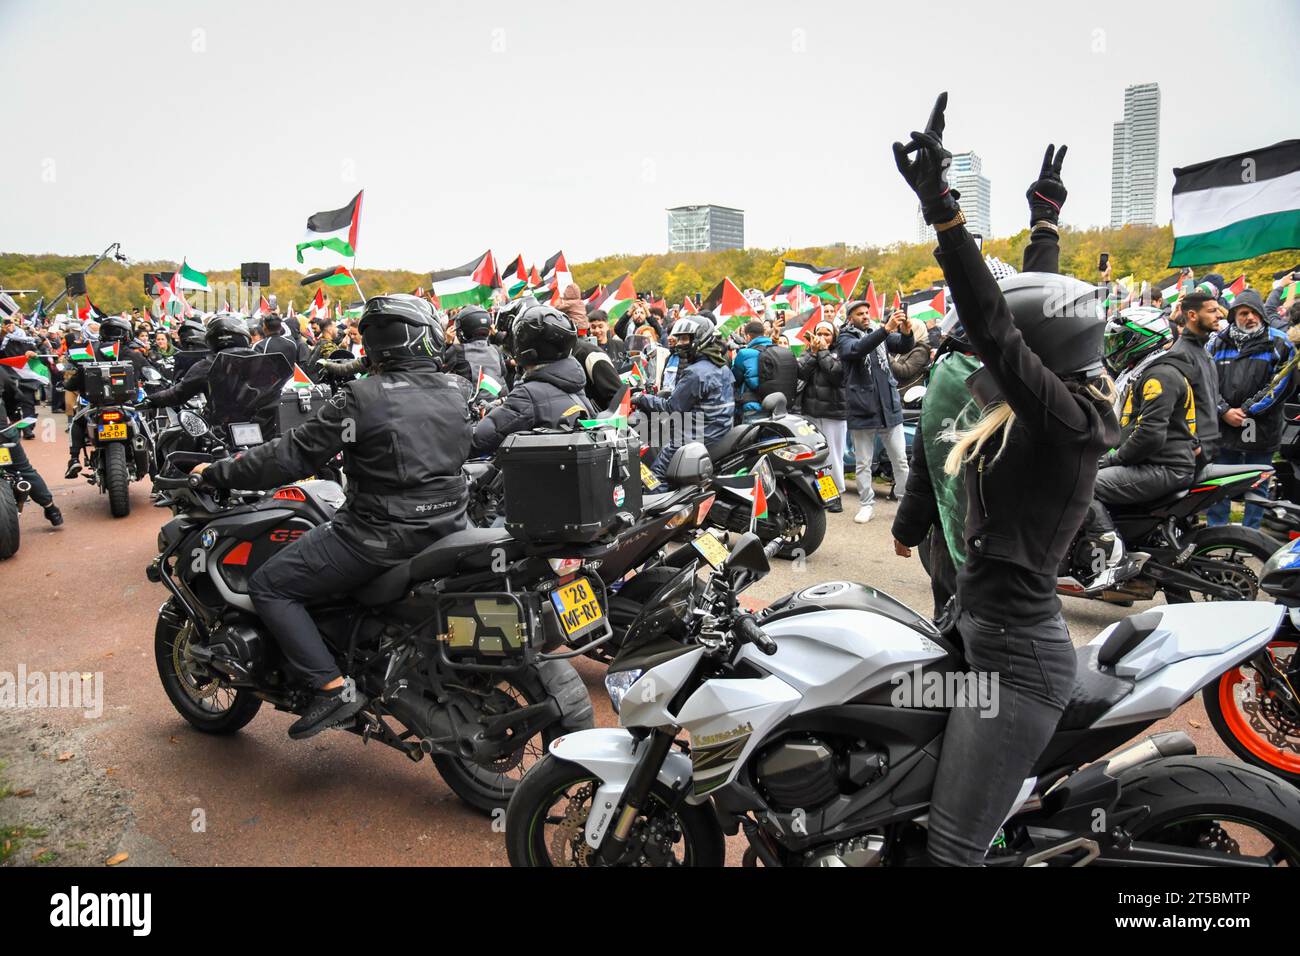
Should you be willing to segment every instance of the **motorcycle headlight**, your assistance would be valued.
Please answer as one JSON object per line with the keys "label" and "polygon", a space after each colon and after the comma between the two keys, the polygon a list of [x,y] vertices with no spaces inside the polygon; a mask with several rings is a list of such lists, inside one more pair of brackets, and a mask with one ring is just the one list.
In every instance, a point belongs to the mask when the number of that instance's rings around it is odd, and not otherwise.
{"label": "motorcycle headlight", "polygon": [[615,713],[620,713],[622,700],[635,682],[642,676],[644,670],[638,669],[605,674],[604,680],[606,689]]}

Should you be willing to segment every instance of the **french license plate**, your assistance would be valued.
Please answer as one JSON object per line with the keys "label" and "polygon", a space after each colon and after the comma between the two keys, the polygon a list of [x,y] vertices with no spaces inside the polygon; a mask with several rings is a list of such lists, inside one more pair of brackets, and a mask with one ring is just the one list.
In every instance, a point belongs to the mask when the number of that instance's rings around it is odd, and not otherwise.
{"label": "french license plate", "polygon": [[127,438],[127,427],[125,423],[116,423],[112,424],[102,425],[98,427],[98,439],[102,441],[105,440],[123,440]]}
{"label": "french license plate", "polygon": [[10,450],[8,448],[0,447],[0,466],[11,465],[12,463],[12,458]]}
{"label": "french license plate", "polygon": [[555,589],[550,596],[562,626],[568,638],[578,637],[600,626],[604,620],[604,613],[594,588],[587,578],[581,577]]}
{"label": "french license plate", "polygon": [[716,570],[720,570],[729,555],[727,548],[712,531],[704,531],[692,541],[694,547],[709,564]]}
{"label": "french license plate", "polygon": [[828,473],[823,474],[819,473],[817,479],[819,493],[823,501],[831,501],[839,498],[840,494],[837,488],[832,475]]}
{"label": "french license plate", "polygon": [[648,491],[654,491],[661,486],[661,480],[655,475],[648,465],[642,462],[640,466],[641,472],[641,479],[644,489]]}

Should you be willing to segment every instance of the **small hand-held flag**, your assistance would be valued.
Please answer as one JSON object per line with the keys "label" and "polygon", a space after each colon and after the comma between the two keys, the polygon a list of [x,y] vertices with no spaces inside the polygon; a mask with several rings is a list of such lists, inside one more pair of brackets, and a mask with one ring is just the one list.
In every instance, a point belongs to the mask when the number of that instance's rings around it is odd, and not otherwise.
{"label": "small hand-held flag", "polygon": [[761,473],[754,473],[753,506],[750,525],[750,531],[755,532],[757,521],[761,519],[766,519],[768,515],[768,509],[765,491],[763,485]]}

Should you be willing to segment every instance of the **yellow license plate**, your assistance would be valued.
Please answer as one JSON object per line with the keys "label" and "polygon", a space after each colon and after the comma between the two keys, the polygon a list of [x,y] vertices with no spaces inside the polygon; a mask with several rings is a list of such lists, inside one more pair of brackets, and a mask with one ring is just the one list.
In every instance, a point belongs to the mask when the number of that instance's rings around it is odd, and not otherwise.
{"label": "yellow license plate", "polygon": [[818,477],[818,490],[823,501],[830,501],[841,496],[835,484],[833,476],[828,475]]}
{"label": "yellow license plate", "polygon": [[0,466],[8,465],[12,465],[12,458],[10,450],[4,447],[0,447]]}
{"label": "yellow license plate", "polygon": [[691,542],[694,547],[715,570],[720,570],[729,555],[728,549],[712,531],[705,531]]}
{"label": "yellow license plate", "polygon": [[99,440],[123,440],[127,438],[127,427],[125,423],[117,423],[98,426],[98,436]]}
{"label": "yellow license plate", "polygon": [[661,485],[661,481],[644,462],[640,464],[642,482],[644,490],[653,491]]}
{"label": "yellow license plate", "polygon": [[573,581],[557,588],[551,594],[551,599],[567,637],[572,638],[580,635],[601,625],[604,619],[604,613],[594,588],[587,578],[578,578]]}

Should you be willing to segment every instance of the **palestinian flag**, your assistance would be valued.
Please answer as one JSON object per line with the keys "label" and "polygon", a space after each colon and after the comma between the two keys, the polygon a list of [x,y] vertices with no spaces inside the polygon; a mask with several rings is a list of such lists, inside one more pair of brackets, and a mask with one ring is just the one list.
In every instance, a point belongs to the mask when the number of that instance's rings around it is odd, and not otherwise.
{"label": "palestinian flag", "polygon": [[619,392],[619,403],[617,409],[612,412],[602,412],[598,418],[594,419],[579,420],[579,426],[585,428],[613,427],[621,431],[627,428],[632,409],[631,400],[631,388],[625,387]]}
{"label": "palestinian flag", "polygon": [[797,322],[800,328],[790,339],[791,343],[790,348],[798,356],[811,341],[817,325],[824,321],[824,313],[822,304],[819,300],[810,308],[796,317],[791,327]]}
{"label": "palestinian flag", "polygon": [[920,294],[916,297],[909,297],[907,308],[909,318],[925,322],[942,319],[946,310],[945,299],[945,291],[941,288],[936,294],[928,291]]}
{"label": "palestinian flag", "polygon": [[1172,307],[1186,291],[1191,291],[1190,281],[1184,279],[1180,272],[1175,274],[1161,281],[1158,286],[1161,290],[1165,304]]}
{"label": "palestinian flag", "polygon": [[682,315],[693,315],[698,313],[698,310],[695,305],[690,296],[685,296],[682,303],[680,311]]}
{"label": "palestinian flag", "polygon": [[309,321],[313,319],[324,319],[329,317],[328,301],[324,295],[323,289],[318,288],[312,304],[308,309],[308,317]]}
{"label": "palestinian flag", "polygon": [[68,355],[68,359],[73,362],[84,361],[93,361],[97,360],[90,342],[69,351]]}
{"label": "palestinian flag", "polygon": [[903,302],[901,294],[901,290],[896,290],[891,308],[891,312],[903,309]]}
{"label": "palestinian flag", "polygon": [[20,430],[25,430],[34,426],[38,421],[37,416],[28,416],[13,422],[4,428],[0,429],[0,433],[11,429]]}
{"label": "palestinian flag", "polygon": [[315,213],[307,221],[305,238],[296,245],[297,262],[302,263],[304,249],[328,249],[346,257],[356,257],[359,222],[363,193],[362,189],[347,206],[339,209]]}
{"label": "palestinian flag", "polygon": [[167,283],[163,283],[160,276],[154,287],[154,293],[158,298],[160,306],[165,314],[189,316],[193,314],[193,310],[185,299],[179,287],[180,273],[171,273]]}
{"label": "palestinian flag", "polygon": [[365,307],[365,300],[353,301],[343,312],[343,315],[348,318],[359,318],[363,315]]}
{"label": "palestinian flag", "polygon": [[82,321],[101,321],[107,314],[98,309],[86,294],[85,299],[85,304],[77,313],[77,318]]}
{"label": "palestinian flag", "polygon": [[272,309],[268,301],[265,296],[261,296],[259,303],[253,314],[253,318],[260,318],[271,313]]}
{"label": "palestinian flag", "polygon": [[480,368],[479,374],[476,386],[476,391],[485,391],[494,397],[500,396],[503,387],[502,384],[486,373],[484,369]]}
{"label": "palestinian flag", "polygon": [[756,318],[750,305],[741,292],[729,278],[725,278],[718,283],[705,300],[701,311],[711,311],[716,318],[718,335],[725,338],[741,326],[745,321]]}
{"label": "palestinian flag", "polygon": [[553,290],[558,294],[568,285],[573,283],[573,278],[565,259],[563,252],[559,251],[547,260],[542,271],[541,280],[544,285]]}
{"label": "palestinian flag", "polygon": [[114,342],[106,346],[101,346],[100,351],[112,361],[116,361],[119,357],[121,342]]}
{"label": "palestinian flag", "polygon": [[460,267],[431,274],[432,291],[441,304],[442,309],[447,310],[471,304],[486,306],[491,303],[493,289],[499,284],[492,255],[489,250],[476,259]]}
{"label": "palestinian flag", "polygon": [[840,302],[847,301],[851,296],[859,281],[863,270],[862,266],[855,269],[839,269],[833,270],[825,275],[814,293],[823,300]]}
{"label": "palestinian flag", "polygon": [[29,359],[21,355],[14,357],[0,359],[0,364],[16,369],[21,378],[41,382],[48,385],[51,379],[49,366],[39,357]]}
{"label": "palestinian flag", "polygon": [[752,521],[756,521],[768,518],[768,508],[765,490],[763,486],[762,477],[759,473],[754,475]]}
{"label": "palestinian flag", "polygon": [[868,287],[865,294],[865,298],[868,306],[869,314],[869,318],[874,321],[880,321],[883,317],[883,300],[877,296],[873,281],[869,280]]}
{"label": "palestinian flag", "polygon": [[1264,148],[1174,169],[1173,206],[1174,247],[1169,266],[1212,264],[1240,260],[1280,250],[1300,248],[1300,140],[1289,140]]}
{"label": "palestinian flag", "polygon": [[527,271],[522,260],[522,256],[518,256],[501,272],[501,286],[510,298],[514,299],[527,290],[529,284]]}
{"label": "palestinian flag", "polygon": [[1236,297],[1246,290],[1247,286],[1246,278],[1244,273],[1240,275],[1231,283],[1223,289],[1221,297],[1230,308]]}
{"label": "palestinian flag", "polygon": [[355,280],[352,273],[347,267],[338,266],[309,274],[300,281],[300,285],[304,286],[319,282],[325,285],[332,286],[355,284]]}
{"label": "palestinian flag", "polygon": [[177,283],[180,288],[206,291],[208,287],[208,280],[206,275],[188,266],[187,262],[183,260],[182,265],[177,277]]}
{"label": "palestinian flag", "polygon": [[782,286],[787,287],[798,287],[811,294],[816,294],[818,288],[828,281],[833,280],[833,273],[839,273],[843,270],[825,269],[805,263],[784,261],[784,272]]}
{"label": "palestinian flag", "polygon": [[797,293],[779,283],[774,288],[765,293],[765,301],[769,309],[775,311],[795,311],[795,305],[792,299]]}
{"label": "palestinian flag", "polygon": [[596,307],[606,313],[611,323],[616,322],[628,309],[636,299],[636,294],[630,273],[625,272],[622,276],[607,285],[605,292],[599,300]]}
{"label": "palestinian flag", "polygon": [[313,384],[310,379],[296,362],[291,376],[284,384],[282,391],[290,391],[294,389],[310,389]]}

